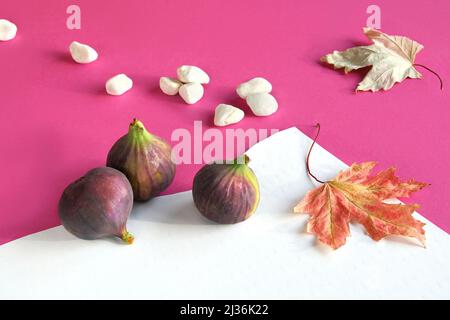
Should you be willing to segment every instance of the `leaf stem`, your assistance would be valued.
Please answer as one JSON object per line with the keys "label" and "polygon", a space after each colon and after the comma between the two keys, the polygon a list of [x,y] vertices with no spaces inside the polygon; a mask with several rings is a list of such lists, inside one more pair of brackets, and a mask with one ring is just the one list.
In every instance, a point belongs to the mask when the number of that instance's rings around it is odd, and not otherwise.
{"label": "leaf stem", "polygon": [[414,64],[414,66],[418,66],[424,68],[435,75],[439,80],[440,82],[440,89],[443,90],[443,81],[442,79],[437,72],[434,71],[428,67],[424,65],[420,64]]}
{"label": "leaf stem", "polygon": [[306,166],[308,174],[315,180],[320,183],[324,184],[325,182],[319,179],[314,175],[311,172],[309,164],[309,160],[311,152],[313,148],[320,133],[320,123],[318,123],[314,126],[318,128],[316,135],[310,148],[307,155],[306,162]]}

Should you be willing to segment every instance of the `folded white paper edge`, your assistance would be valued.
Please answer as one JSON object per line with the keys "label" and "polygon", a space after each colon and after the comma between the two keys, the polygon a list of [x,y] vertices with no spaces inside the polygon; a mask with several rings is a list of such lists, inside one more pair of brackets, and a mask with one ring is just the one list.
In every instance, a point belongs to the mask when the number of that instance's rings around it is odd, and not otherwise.
{"label": "folded white paper edge", "polygon": [[[28,299],[237,299],[450,299],[450,264],[449,235],[422,217],[417,218],[426,222],[427,248],[422,248],[413,240],[393,236],[376,242],[367,236],[359,225],[351,225],[351,234],[346,245],[334,251],[318,243],[313,236],[304,232],[308,215],[292,213],[292,208],[314,185],[306,173],[305,159],[312,140],[295,128],[289,128],[274,135],[250,148],[247,153],[251,160],[250,164],[258,177],[261,188],[261,201],[257,212],[247,221],[234,225],[218,225],[205,220],[194,207],[190,191],[157,198],[145,204],[136,204],[127,228],[136,236],[135,244],[127,246],[113,239],[86,241],[75,238],[61,227],[50,229],[0,246],[0,298]],[[347,166],[317,144],[311,155],[311,169],[322,179],[330,179]]]}

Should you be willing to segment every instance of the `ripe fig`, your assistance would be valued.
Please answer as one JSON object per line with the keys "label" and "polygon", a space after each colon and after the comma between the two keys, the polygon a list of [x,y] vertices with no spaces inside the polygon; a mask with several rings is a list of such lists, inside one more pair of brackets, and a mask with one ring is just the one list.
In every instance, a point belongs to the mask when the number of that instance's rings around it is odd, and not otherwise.
{"label": "ripe fig", "polygon": [[134,119],[130,125],[128,133],[119,139],[112,147],[107,156],[107,166],[112,167],[124,173],[130,181],[133,191],[135,200],[142,201],[149,200],[164,190],[170,185],[174,178],[176,170],[176,166],[171,159],[171,146],[164,140],[148,132],[140,121]]}
{"label": "ripe fig", "polygon": [[64,191],[59,202],[58,210],[60,219],[64,227],[71,233],[80,238],[89,240],[112,236],[118,237],[128,244],[132,244],[134,237],[126,230],[126,223],[133,205],[133,196],[131,186],[125,175],[116,169],[105,167],[101,167],[90,170],[82,177],[68,186]]}
{"label": "ripe fig", "polygon": [[201,168],[194,178],[192,193],[195,205],[202,215],[215,222],[223,224],[234,224],[248,219],[255,211],[259,203],[260,196],[258,180],[252,169],[248,167],[249,158],[245,155],[230,164],[224,163],[223,164],[217,163],[208,164]]}

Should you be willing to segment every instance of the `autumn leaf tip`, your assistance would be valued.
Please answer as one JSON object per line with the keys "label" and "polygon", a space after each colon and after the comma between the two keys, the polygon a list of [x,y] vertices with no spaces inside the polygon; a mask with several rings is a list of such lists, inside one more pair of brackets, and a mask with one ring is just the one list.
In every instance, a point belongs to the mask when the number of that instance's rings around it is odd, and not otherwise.
{"label": "autumn leaf tip", "polygon": [[427,248],[426,239],[424,235],[423,234],[421,235],[420,236],[416,238],[420,243],[423,248],[425,249]]}
{"label": "autumn leaf tip", "polygon": [[421,189],[426,187],[431,186],[431,183],[423,182],[415,182],[418,183],[421,187]]}

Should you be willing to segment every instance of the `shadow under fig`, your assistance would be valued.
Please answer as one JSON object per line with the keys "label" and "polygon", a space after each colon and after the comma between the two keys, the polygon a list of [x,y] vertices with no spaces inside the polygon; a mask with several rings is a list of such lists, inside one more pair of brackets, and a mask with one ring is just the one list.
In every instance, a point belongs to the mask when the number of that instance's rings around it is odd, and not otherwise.
{"label": "shadow under fig", "polygon": [[192,225],[212,225],[216,224],[203,217],[198,211],[193,202],[191,197],[186,197],[186,199],[173,201],[166,199],[163,200],[166,205],[162,205],[162,199],[157,203],[152,203],[156,200],[150,200],[149,202],[139,203],[135,203],[131,216],[131,220],[145,221],[169,224]]}
{"label": "shadow under fig", "polygon": [[37,242],[35,241],[44,242],[74,241],[78,241],[81,239],[79,239],[74,236],[61,226],[57,227],[55,227],[33,234],[30,236],[24,238],[23,240]]}

